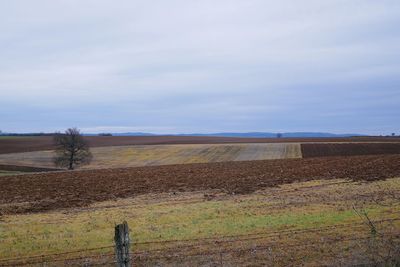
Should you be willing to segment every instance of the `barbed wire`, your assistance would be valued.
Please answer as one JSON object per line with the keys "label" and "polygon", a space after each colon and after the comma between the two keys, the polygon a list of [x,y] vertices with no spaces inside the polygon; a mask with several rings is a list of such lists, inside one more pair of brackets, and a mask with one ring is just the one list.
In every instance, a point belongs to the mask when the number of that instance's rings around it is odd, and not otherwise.
{"label": "barbed wire", "polygon": [[[135,253],[132,256],[140,259],[144,256],[147,260],[161,259],[170,258],[183,258],[201,256],[209,256],[214,255],[227,254],[236,252],[253,251],[270,249],[275,246],[272,244],[261,246],[254,246],[250,248],[239,248],[227,249],[215,251],[205,251],[194,253],[188,253],[168,255],[149,256],[144,253],[139,254]],[[286,244],[284,247],[285,249],[291,247],[301,247],[314,246],[322,243],[327,244],[343,242],[364,240],[373,238],[369,234],[368,236],[351,238],[339,239],[335,239],[321,240],[316,242],[303,244],[305,243],[293,244]],[[62,259],[56,259],[39,261],[35,261],[15,263],[9,263],[6,265],[1,266],[21,266],[33,264],[46,263],[53,263],[62,261],[66,262],[86,259],[90,258],[87,256],[83,256],[79,257]],[[103,263],[91,263],[90,266],[109,264],[117,262],[113,261],[111,262]],[[115,256],[114,252],[109,254],[102,254],[101,257],[110,256]],[[400,235],[397,235],[396,238],[400,238]],[[93,255],[91,258],[93,259]],[[277,242],[274,243],[277,244]]]}
{"label": "barbed wire", "polygon": [[[236,235],[232,235],[213,237],[205,238],[183,239],[153,241],[137,242],[132,242],[132,245],[145,245],[154,244],[177,243],[188,242],[201,241],[205,241],[207,240],[219,242],[229,242],[229,240],[217,240],[222,239],[236,238],[236,240],[244,240],[237,238],[243,237],[258,236],[263,235],[261,236],[269,237],[273,235],[279,235],[292,233],[296,232],[297,233],[313,232],[351,226],[363,226],[365,222],[350,222],[352,223],[339,224],[321,227],[291,229],[257,233]],[[52,256],[56,256],[64,254],[68,254],[102,249],[115,247],[112,245],[107,246],[99,247],[94,248],[77,250],[76,250],[59,253],[49,254],[44,254],[34,256],[26,257],[25,258],[41,257]],[[389,218],[376,221],[373,222],[378,223],[398,221],[400,220],[400,218]],[[9,260],[11,259],[1,259],[0,262]],[[20,257],[18,258],[11,258],[14,259],[21,259]]]}
{"label": "barbed wire", "polygon": [[[136,254],[136,257],[144,256],[148,259],[159,259],[177,257],[186,257],[203,256],[223,254],[226,254],[234,252],[244,251],[257,250],[261,250],[270,249],[274,245],[269,245],[267,246],[254,246],[250,248],[237,248],[221,250],[201,252],[189,254],[184,254],[162,255],[152,256],[148,257],[145,253],[140,254]],[[311,243],[291,244],[285,244],[284,249],[288,248],[313,246],[321,244],[328,244],[341,242],[356,241],[364,240],[374,238],[370,235],[367,236],[352,238],[339,239],[323,240]],[[400,238],[400,235],[397,235],[396,238]]]}
{"label": "barbed wire", "polygon": [[[4,265],[1,264],[3,263],[0,263],[0,266],[21,266],[34,264],[45,263],[51,263],[65,261],[73,261],[86,259],[91,258],[97,258],[92,255],[93,256],[87,257],[89,256],[83,256],[71,258],[70,258],[50,259],[33,261],[29,261],[29,260],[22,262],[17,262],[7,263]],[[104,254],[100,255],[103,257],[108,256],[115,256],[115,253],[110,253],[108,254]],[[99,257],[98,255],[97,259]]]}
{"label": "barbed wire", "polygon": [[[236,239],[226,240],[212,240],[208,241],[198,242],[194,244],[188,244],[177,246],[166,247],[162,248],[149,250],[145,250],[146,253],[157,252],[168,250],[186,249],[187,248],[194,247],[198,247],[206,245],[209,245],[210,243],[214,243],[217,245],[228,243],[236,243],[249,241],[253,241],[260,240],[273,237],[282,236],[282,234],[277,233],[279,234],[268,235],[264,235],[251,237]],[[288,232],[283,234],[283,235],[294,234]],[[319,231],[315,230],[317,231],[306,231],[309,232],[321,232],[323,231]],[[300,231],[295,233],[296,234],[301,233],[305,233]],[[365,226],[363,225],[358,225],[358,227]],[[352,230],[356,229],[353,226]]]}
{"label": "barbed wire", "polygon": [[[306,228],[300,228],[272,231],[247,234],[233,235],[220,236],[216,237],[211,237],[188,239],[161,240],[160,241],[154,240],[155,241],[136,242],[131,243],[134,245],[162,244],[169,243],[190,242],[197,241],[212,240],[223,239],[256,236],[261,235],[280,234],[298,232],[302,232],[317,231],[327,229],[345,227],[357,225],[364,225],[363,221],[359,222],[353,222],[342,224],[338,224],[320,227]],[[400,221],[400,218],[387,218],[389,219],[375,220],[374,223],[382,223],[387,222]]]}
{"label": "barbed wire", "polygon": [[76,250],[69,251],[57,253],[48,254],[44,254],[31,256],[22,257],[14,258],[0,259],[0,263],[3,262],[8,261],[29,259],[40,258],[50,257],[57,256],[72,254],[83,252],[93,251],[111,248],[112,248],[116,247],[114,245],[110,245],[110,246],[97,247],[93,248]]}
{"label": "barbed wire", "polygon": [[[323,230],[327,230],[351,226],[354,228],[355,226],[359,227],[364,225],[364,222],[360,222],[356,223],[352,223],[340,224],[323,227],[318,227],[302,229],[292,229],[269,232],[249,234],[224,236],[208,238],[187,239],[177,240],[152,241],[142,242],[133,242],[132,245],[164,244],[171,243],[194,242],[198,242],[192,246],[187,244],[182,247],[192,247],[199,246],[199,242],[203,242],[204,245],[208,240],[208,243],[212,242],[219,243],[236,242],[240,242],[252,240],[263,239],[277,235],[284,235],[296,233],[297,234],[301,233],[314,232],[322,232]],[[7,262],[11,262],[21,260],[41,259],[64,255],[98,250],[110,248],[114,248],[114,245],[85,249],[76,250],[58,253],[46,254],[23,257],[3,259],[0,260],[0,264]],[[390,218],[388,219],[383,219],[378,221],[374,221],[374,223],[378,223],[398,221],[400,220],[400,218]],[[175,246],[167,249],[175,249],[179,248],[179,246]],[[151,252],[160,251],[160,250],[152,250],[146,252]],[[230,239],[235,238],[235,240],[220,240],[223,239]],[[60,261],[65,260],[70,260],[68,259],[60,259]],[[40,262],[46,262],[45,260]],[[246,238],[239,238],[244,237]]]}

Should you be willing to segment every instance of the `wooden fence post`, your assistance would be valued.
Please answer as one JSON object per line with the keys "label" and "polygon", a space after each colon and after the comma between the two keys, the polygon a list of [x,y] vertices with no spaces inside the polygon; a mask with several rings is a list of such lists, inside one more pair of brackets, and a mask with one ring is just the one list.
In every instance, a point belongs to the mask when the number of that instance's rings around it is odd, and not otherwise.
{"label": "wooden fence post", "polygon": [[129,230],[128,225],[126,221],[124,221],[123,224],[116,225],[115,228],[115,238],[114,236],[115,244],[115,249],[116,255],[117,267],[130,267],[130,245]]}

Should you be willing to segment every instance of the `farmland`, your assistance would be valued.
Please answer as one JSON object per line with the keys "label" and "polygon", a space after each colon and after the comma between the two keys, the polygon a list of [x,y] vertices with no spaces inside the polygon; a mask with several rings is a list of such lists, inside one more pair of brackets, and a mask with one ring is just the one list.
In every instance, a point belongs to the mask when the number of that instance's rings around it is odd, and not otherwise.
{"label": "farmland", "polygon": [[[349,142],[345,140],[321,143],[311,139],[306,142],[285,139],[285,143],[267,142],[176,144],[154,144],[104,145],[91,147],[94,158],[92,164],[74,171],[54,171],[51,161],[53,152],[42,147],[27,148],[28,152],[0,154],[0,176],[0,266],[30,265],[35,266],[70,266],[95,265],[114,266],[113,230],[114,224],[127,220],[131,229],[133,262],[138,266],[236,266],[339,265],[387,263],[398,258],[400,243],[400,156],[395,138]],[[364,214],[368,215],[375,228],[375,235]]]}
{"label": "farmland", "polygon": [[[216,189],[229,193],[241,194],[252,193],[261,188],[277,186],[281,184],[320,179],[341,179],[339,178],[367,181],[400,176],[400,155],[388,155],[384,156],[362,156],[347,158],[340,157],[308,159],[295,159],[220,163],[175,165],[151,167],[113,169],[93,170],[86,170],[70,172],[55,172],[24,175],[20,176],[4,177],[0,180],[0,200],[2,213],[49,210],[58,208],[79,207],[98,201],[104,201],[119,197],[123,198],[152,193],[192,191]],[[23,186],[28,182],[30,186]]]}
{"label": "farmland", "polygon": [[[338,260],[357,263],[373,260],[373,255],[367,254],[373,249],[386,256],[388,243],[384,236],[394,237],[400,235],[399,207],[397,197],[400,191],[400,178],[382,179],[400,176],[399,156],[360,156],[344,160],[340,158],[279,160],[250,162],[228,163],[197,164],[119,169],[100,172],[93,170],[59,174],[53,173],[16,176],[1,179],[2,238],[0,259],[4,259],[0,264],[49,262],[49,266],[83,264],[82,260],[105,265],[113,260],[113,224],[126,219],[131,227],[134,240],[133,255],[136,265],[182,265],[219,264],[221,260],[226,265],[250,263],[254,265],[285,265],[299,263],[314,265],[325,264],[336,265]],[[382,236],[377,237],[374,244],[369,243],[370,228],[353,210],[354,205],[360,209],[366,210]],[[20,185],[29,181],[29,188]],[[308,246],[314,250],[304,250],[304,246]],[[19,189],[11,193],[10,188]]]}
{"label": "farmland", "polygon": [[306,158],[311,157],[340,156],[365,155],[393,154],[400,154],[400,143],[316,143],[312,144],[301,144],[302,156]]}
{"label": "farmland", "polygon": [[[239,143],[279,143],[283,142],[290,143],[314,143],[339,142],[343,143],[356,142],[380,142],[378,143],[387,142],[391,143],[396,142],[400,142],[400,137],[366,137],[332,138],[286,138],[282,139],[278,138],[245,138],[223,137],[191,136],[114,136],[110,137],[106,136],[88,136],[84,138],[87,139],[91,147],[117,146],[138,145],[184,144],[216,144]],[[54,149],[53,137],[49,136],[21,137],[15,137],[1,136],[0,141],[0,154],[36,151],[50,150]]]}
{"label": "farmland", "polygon": [[[262,143],[260,144],[198,144],[176,145],[146,145],[95,147],[91,149],[93,156],[93,162],[89,165],[82,168],[86,169],[133,167],[140,166],[165,165],[175,164],[216,162],[233,161],[260,160],[270,159],[301,158],[301,153],[300,144],[292,143]],[[13,153],[0,155],[0,164],[7,164],[50,168],[54,167],[52,159],[54,155],[52,151],[34,151],[36,152]]]}
{"label": "farmland", "polygon": [[[336,139],[327,138],[299,139],[290,138],[278,139],[207,137],[172,136],[158,137],[98,137],[85,137],[91,145],[91,151],[93,155],[93,160],[90,165],[81,167],[85,169],[94,169],[151,166],[178,164],[262,160],[338,156],[394,154],[400,154],[400,139],[396,137],[360,137]],[[54,169],[53,159],[54,155],[52,139],[49,135],[44,137],[14,137],[10,139],[5,138],[0,141],[0,164],[27,167],[32,167]]]}

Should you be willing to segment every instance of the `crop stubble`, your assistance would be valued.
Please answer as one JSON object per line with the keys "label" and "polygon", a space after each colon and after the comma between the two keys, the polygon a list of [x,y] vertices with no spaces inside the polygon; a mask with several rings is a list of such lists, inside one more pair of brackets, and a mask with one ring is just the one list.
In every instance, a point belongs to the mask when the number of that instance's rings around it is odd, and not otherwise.
{"label": "crop stubble", "polygon": [[[259,144],[208,144],[164,145],[148,145],[126,146],[96,147],[92,148],[93,159],[90,165],[84,166],[84,169],[133,167],[193,163],[202,163],[232,161],[259,160],[293,158],[301,158],[301,153],[300,144],[292,143],[261,143]],[[45,167],[49,168],[54,167],[52,159],[54,155],[52,151],[33,151],[35,152],[13,153],[0,155],[0,163],[26,166]]]}

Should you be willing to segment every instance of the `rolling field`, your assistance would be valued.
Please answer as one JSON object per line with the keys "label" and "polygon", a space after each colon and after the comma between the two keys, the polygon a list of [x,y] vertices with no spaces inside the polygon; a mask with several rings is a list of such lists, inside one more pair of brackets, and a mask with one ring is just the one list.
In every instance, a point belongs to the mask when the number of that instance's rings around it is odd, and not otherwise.
{"label": "rolling field", "polygon": [[[245,143],[223,144],[188,144],[166,145],[143,145],[94,147],[91,149],[93,156],[93,160],[90,165],[79,167],[82,169],[98,169],[165,165],[180,164],[244,161],[282,159],[336,156],[371,155],[400,154],[400,143],[378,142],[362,143],[358,142],[348,143]],[[0,170],[8,170],[2,168],[1,165],[22,166],[15,171],[28,171],[29,167],[39,168],[36,171],[56,170],[52,160],[54,155],[54,151],[49,150],[45,151],[40,151],[0,154]]]}
{"label": "rolling field", "polygon": [[[381,142],[387,142],[391,143],[395,142],[400,143],[400,137],[360,137],[338,138],[245,138],[223,137],[186,136],[114,136],[110,137],[104,136],[86,136],[85,138],[89,143],[91,147],[117,146],[138,145],[150,145],[173,144],[217,144],[240,143],[311,143],[320,142],[324,143],[329,142]],[[0,136],[0,154],[24,152],[50,150],[54,150],[53,137],[49,136],[16,137]]]}
{"label": "rolling field", "polygon": [[383,264],[388,266],[397,260],[400,265],[400,145],[392,142],[379,142],[368,140],[372,142],[301,143],[297,142],[277,143],[167,144],[151,145],[95,146],[91,148],[94,158],[92,164],[76,171],[54,171],[51,161],[53,154],[51,150],[4,154],[0,155],[0,241],[0,266],[114,266],[114,224],[127,220],[131,229],[132,244],[131,249],[134,266],[286,266],[290,265],[325,266],[372,264]]}
{"label": "rolling field", "polygon": [[[236,161],[261,160],[272,159],[297,158],[301,158],[301,151],[300,144],[292,143],[262,143],[260,144],[198,144],[176,145],[148,145],[126,146],[95,147],[91,149],[93,156],[93,160],[91,164],[82,168],[84,169],[111,168],[163,165],[193,163],[204,163],[213,162]],[[7,164],[27,166],[44,167],[50,168],[54,167],[52,160],[53,156],[53,151],[36,151],[34,152],[0,154],[0,164]]]}

